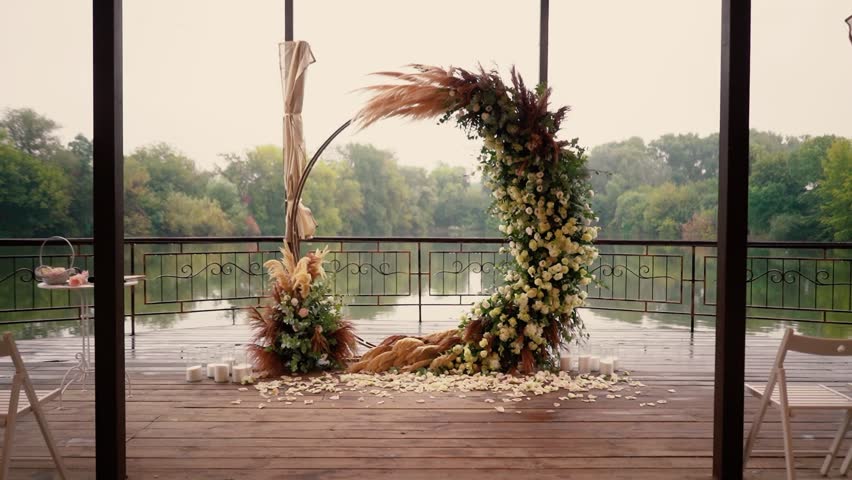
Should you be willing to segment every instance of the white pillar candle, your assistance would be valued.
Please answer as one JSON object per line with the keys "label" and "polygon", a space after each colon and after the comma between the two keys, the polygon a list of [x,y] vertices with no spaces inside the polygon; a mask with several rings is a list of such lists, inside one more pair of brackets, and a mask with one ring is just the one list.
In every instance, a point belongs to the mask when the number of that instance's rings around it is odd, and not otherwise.
{"label": "white pillar candle", "polygon": [[208,363],[206,367],[206,371],[208,379],[209,378],[214,378],[214,368],[215,363]]}
{"label": "white pillar candle", "polygon": [[244,378],[251,376],[252,370],[251,365],[247,364],[238,364],[233,366],[232,373],[232,379],[233,383],[241,384]]}
{"label": "white pillar candle", "polygon": [[611,360],[600,360],[599,365],[600,375],[613,375],[614,372],[613,363]]}
{"label": "white pillar candle", "polygon": [[613,366],[613,370],[616,371],[620,370],[619,363],[619,358],[617,357],[613,357],[612,360]]}
{"label": "white pillar candle", "polygon": [[569,372],[571,371],[571,356],[569,355],[562,355],[560,358],[560,368],[562,371]]}
{"label": "white pillar candle", "polygon": [[581,374],[586,374],[590,373],[591,369],[590,370],[591,364],[591,355],[580,355],[578,358],[578,372]]}
{"label": "white pillar candle", "polygon": [[218,383],[225,383],[229,381],[229,366],[223,362],[218,364],[213,364],[214,376],[214,381]]}
{"label": "white pillar candle", "polygon": [[600,357],[596,355],[592,355],[590,358],[589,363],[590,363],[590,367],[589,367],[591,371],[599,371],[600,369]]}
{"label": "white pillar candle", "polygon": [[201,365],[195,365],[186,367],[186,382],[198,382],[203,380],[205,373]]}

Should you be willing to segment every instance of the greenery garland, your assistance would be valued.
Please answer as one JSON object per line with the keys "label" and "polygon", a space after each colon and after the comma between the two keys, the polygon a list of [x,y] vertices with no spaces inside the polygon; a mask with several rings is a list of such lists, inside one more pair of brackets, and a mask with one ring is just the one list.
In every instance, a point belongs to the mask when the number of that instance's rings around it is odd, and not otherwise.
{"label": "greenery garland", "polygon": [[401,80],[401,84],[371,86],[367,89],[376,93],[358,116],[364,127],[382,118],[397,116],[424,118],[439,116],[441,123],[454,119],[470,138],[481,138],[484,142],[479,158],[485,184],[493,191],[492,213],[498,217],[514,262],[505,271],[505,281],[491,296],[476,303],[471,311],[462,316],[459,332],[461,341],[429,364],[430,369],[466,373],[521,370],[526,372],[558,365],[558,347],[586,334],[576,308],[583,306],[586,292],[583,288],[595,279],[588,269],[599,253],[593,244],[599,229],[588,199],[594,194],[590,189],[585,155],[576,138],[570,141],[557,140],[556,135],[569,108],[548,111],[550,90],[541,85],[535,90],[529,90],[513,68],[510,85],[505,85],[496,70],[473,72],[462,69],[414,65],[416,73],[383,72],[379,74]]}

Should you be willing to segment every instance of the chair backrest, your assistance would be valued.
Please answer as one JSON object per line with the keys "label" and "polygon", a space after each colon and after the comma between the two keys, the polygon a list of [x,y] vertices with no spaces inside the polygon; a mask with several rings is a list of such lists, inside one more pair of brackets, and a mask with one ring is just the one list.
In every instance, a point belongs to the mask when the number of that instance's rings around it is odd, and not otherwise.
{"label": "chair backrest", "polygon": [[791,328],[787,328],[783,339],[779,348],[775,366],[778,368],[783,368],[783,363],[786,357],[786,353],[790,351],[813,355],[826,356],[852,356],[852,339],[830,339],[796,334]]}
{"label": "chair backrest", "polygon": [[7,332],[0,337],[0,358],[10,356],[17,372],[24,372],[24,364],[11,333]]}
{"label": "chair backrest", "polygon": [[0,357],[12,356],[13,346],[12,334],[7,332],[2,335],[2,338],[0,338]]}

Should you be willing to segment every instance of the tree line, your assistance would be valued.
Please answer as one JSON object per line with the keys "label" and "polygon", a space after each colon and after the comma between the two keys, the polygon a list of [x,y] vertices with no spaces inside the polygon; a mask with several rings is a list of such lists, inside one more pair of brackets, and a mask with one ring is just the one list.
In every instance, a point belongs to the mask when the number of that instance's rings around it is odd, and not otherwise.
{"label": "tree line", "polygon": [[[320,224],[317,235],[425,236],[497,236],[496,224],[487,213],[491,194],[463,168],[441,164],[431,170],[401,164],[392,152],[369,145],[353,143],[341,147],[317,164],[306,186],[304,200]],[[284,230],[284,187],[282,154],[280,146],[259,146],[238,154],[225,154],[221,166],[208,171],[168,144],[142,146],[125,157],[125,224],[127,236],[189,236],[282,235]],[[716,232],[718,158],[718,135],[668,134],[648,142],[636,137],[595,147],[589,153],[595,207],[604,238],[713,240]],[[750,151],[749,224],[752,239],[773,240],[852,241],[852,144],[849,139],[834,136],[796,137],[752,130]],[[92,176],[92,142],[81,134],[64,144],[58,139],[58,123],[29,109],[7,110],[0,121],[0,237],[90,236],[92,226]]]}

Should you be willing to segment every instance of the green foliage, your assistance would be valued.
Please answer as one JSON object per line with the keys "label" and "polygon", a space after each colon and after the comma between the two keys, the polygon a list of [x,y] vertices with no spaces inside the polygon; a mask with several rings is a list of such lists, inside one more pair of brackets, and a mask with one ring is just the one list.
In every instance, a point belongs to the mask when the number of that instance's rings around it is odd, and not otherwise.
{"label": "green foliage", "polygon": [[[274,343],[265,348],[269,351],[275,352],[284,364],[293,372],[305,372],[327,368],[340,368],[344,366],[336,364],[327,354],[317,351],[312,345],[312,340],[317,332],[333,332],[340,328],[342,301],[341,297],[335,297],[323,279],[315,279],[308,295],[294,306],[289,296],[283,296],[281,303],[273,306],[272,319],[281,325],[281,332]],[[326,339],[332,349],[336,346],[337,339],[329,335]]]}
{"label": "green foliage", "polygon": [[833,232],[832,239],[836,241],[852,241],[852,215],[849,210],[852,205],[852,142],[847,139],[837,139],[831,145],[822,163],[825,174],[825,178],[820,187],[819,193],[823,201],[821,208],[822,216],[821,221]]}
{"label": "green foliage", "polygon": [[236,187],[240,200],[247,210],[247,225],[256,225],[257,232],[266,235],[283,235],[285,220],[285,195],[282,148],[271,145],[257,146],[241,156],[231,154],[223,156],[228,164],[218,172]]}
{"label": "green foliage", "polygon": [[61,147],[55,132],[59,127],[57,123],[43,116],[28,108],[8,110],[0,122],[0,130],[6,131],[4,137],[18,150],[28,155],[36,157],[44,157],[49,155],[55,150]]}
{"label": "green foliage", "polygon": [[232,235],[234,226],[230,222],[225,213],[216,202],[207,198],[192,197],[182,192],[169,192],[165,198],[165,204],[169,206],[163,217],[163,233],[167,236],[178,236],[182,235],[195,236],[225,236]]}
{"label": "green foliage", "polygon": [[0,145],[0,211],[4,217],[0,225],[0,236],[5,237],[34,236],[47,236],[73,229],[74,221],[69,215],[75,190],[71,180],[56,166],[39,160],[9,145]]}
{"label": "green foliage", "polygon": [[716,178],[718,174],[718,159],[719,139],[717,134],[701,137],[695,134],[666,134],[650,143],[650,147],[656,150],[658,155],[663,159],[672,172],[672,180],[676,183],[683,183]]}
{"label": "green foliage", "polygon": [[[318,235],[470,236],[497,235],[495,220],[484,213],[491,201],[489,190],[462,168],[440,165],[431,170],[401,165],[391,152],[368,145],[351,144],[339,148],[335,159],[318,162],[306,186],[304,200],[319,222]],[[191,235],[200,231],[207,235],[279,235],[284,233],[284,185],[281,147],[269,145],[256,147],[239,155],[227,154],[221,168],[213,171],[200,170],[193,161],[167,144],[154,144],[137,149],[125,158],[125,233],[136,236]],[[600,145],[589,151],[593,202],[605,238],[710,240],[715,239],[718,135],[668,134],[647,143],[636,137]],[[849,193],[852,174],[846,151],[849,140],[833,136],[793,137],[753,130],[750,136],[749,220],[751,238],[763,240],[849,240],[852,218]],[[56,135],[58,124],[29,109],[8,110],[0,120],[0,208],[3,213],[0,235],[14,238],[49,235],[90,236],[92,232],[92,141],[80,134],[64,146]],[[192,211],[192,221],[178,217]]]}

